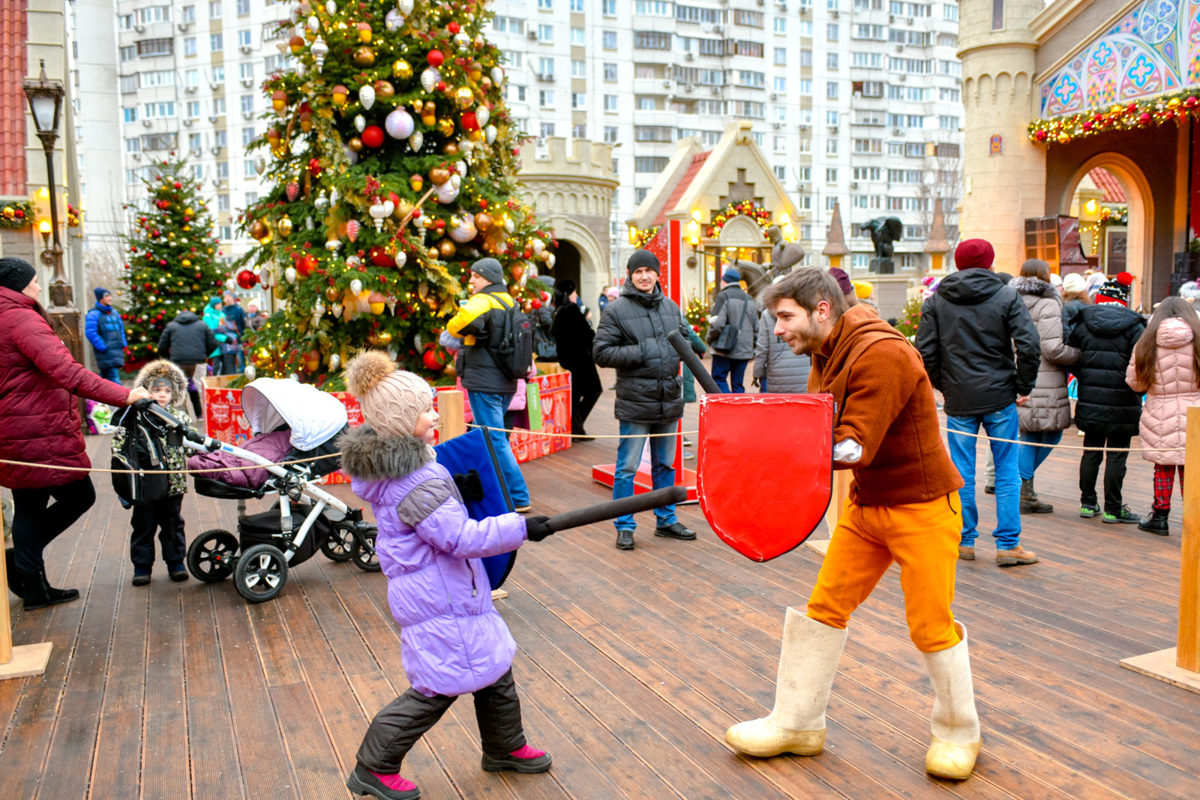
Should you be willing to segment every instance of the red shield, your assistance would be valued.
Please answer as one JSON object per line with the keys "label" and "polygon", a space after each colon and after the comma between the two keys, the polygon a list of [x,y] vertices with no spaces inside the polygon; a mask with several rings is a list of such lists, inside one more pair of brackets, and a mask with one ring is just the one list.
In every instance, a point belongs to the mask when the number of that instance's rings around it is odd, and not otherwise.
{"label": "red shield", "polygon": [[833,396],[827,395],[720,394],[703,396],[700,407],[697,482],[699,501],[709,524],[720,538],[744,556],[760,562],[780,556],[802,543],[822,520],[831,498],[832,466]]}

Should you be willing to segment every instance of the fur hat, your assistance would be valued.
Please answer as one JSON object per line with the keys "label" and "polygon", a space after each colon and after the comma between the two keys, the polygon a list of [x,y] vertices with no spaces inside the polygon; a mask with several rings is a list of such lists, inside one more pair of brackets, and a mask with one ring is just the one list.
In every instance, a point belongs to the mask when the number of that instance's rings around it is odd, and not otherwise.
{"label": "fur hat", "polygon": [[16,292],[22,292],[36,277],[36,272],[32,265],[22,259],[10,257],[0,258],[0,285]]}
{"label": "fur hat", "polygon": [[645,249],[640,249],[633,252],[629,258],[627,264],[627,270],[630,277],[637,269],[645,267],[652,269],[656,274],[661,274],[661,266],[658,257]]}
{"label": "fur hat", "polygon": [[983,239],[968,239],[960,243],[955,250],[954,260],[958,271],[972,268],[991,269],[994,259],[994,249],[989,242]]}
{"label": "fur hat", "polygon": [[420,415],[432,406],[433,396],[429,384],[422,378],[412,373],[400,370],[387,355],[379,351],[366,351],[350,361],[345,372],[345,380],[348,389],[359,401],[364,421],[383,437],[412,436]]}
{"label": "fur hat", "polygon": [[1087,287],[1086,279],[1079,273],[1068,273],[1062,280],[1062,287],[1065,294],[1075,294],[1086,291]]}
{"label": "fur hat", "polygon": [[484,258],[476,261],[470,266],[470,271],[479,275],[487,279],[491,284],[504,284],[503,269],[499,261],[493,258]]}
{"label": "fur hat", "polygon": [[741,278],[740,272],[735,267],[730,267],[722,274],[722,280],[726,283],[732,284],[740,282]]}
{"label": "fur hat", "polygon": [[185,409],[188,396],[187,389],[187,378],[182,370],[169,360],[159,359],[147,363],[140,369],[135,378],[134,385],[153,391],[155,385],[164,380],[169,382],[172,388],[172,399],[170,404],[174,413],[178,413],[178,410]]}
{"label": "fur hat", "polygon": [[107,289],[103,287],[97,287],[93,290],[97,303],[104,299],[105,296],[111,295],[111,292]]}

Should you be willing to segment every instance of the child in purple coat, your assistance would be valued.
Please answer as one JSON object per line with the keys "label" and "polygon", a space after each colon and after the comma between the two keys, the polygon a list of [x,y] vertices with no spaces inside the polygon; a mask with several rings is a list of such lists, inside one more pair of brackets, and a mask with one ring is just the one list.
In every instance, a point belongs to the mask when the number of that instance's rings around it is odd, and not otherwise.
{"label": "child in purple coat", "polygon": [[420,790],[399,774],[403,758],[424,732],[433,726],[459,695],[472,693],[482,741],[482,768],[488,771],[546,772],[551,767],[551,756],[526,744],[512,667],[516,646],[504,622],[492,605],[490,586],[480,558],[515,550],[527,539],[539,541],[552,533],[543,517],[524,518],[513,512],[477,521],[470,518],[448,470],[436,462],[431,444],[438,419],[429,385],[415,374],[399,370],[385,354],[373,350],[356,357],[346,368],[346,385],[359,401],[365,425],[341,437],[342,467],[351,475],[353,492],[372,504],[378,525],[377,554],[388,583],[388,603],[401,630],[402,660],[411,687],[376,714],[356,755],[357,763],[346,784],[353,793],[391,800],[416,800]]}

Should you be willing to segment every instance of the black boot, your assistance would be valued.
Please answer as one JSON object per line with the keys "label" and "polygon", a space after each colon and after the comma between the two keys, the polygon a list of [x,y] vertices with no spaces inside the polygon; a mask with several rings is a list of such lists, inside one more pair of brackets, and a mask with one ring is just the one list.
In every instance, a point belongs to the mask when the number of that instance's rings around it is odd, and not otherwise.
{"label": "black boot", "polygon": [[1020,499],[1020,513],[1051,513],[1054,507],[1050,504],[1040,502],[1034,489],[1033,483],[1033,479],[1025,480],[1021,480]]}
{"label": "black boot", "polygon": [[72,601],[80,597],[77,589],[58,589],[51,586],[48,582],[43,568],[41,571],[35,574],[24,573],[25,581],[23,601],[23,607],[27,610],[33,610],[56,604]]}
{"label": "black boot", "polygon": [[1169,526],[1168,521],[1169,509],[1162,510],[1158,509],[1152,509],[1151,513],[1143,518],[1138,524],[1138,529],[1158,535],[1165,536],[1169,535]]}
{"label": "black boot", "polygon": [[8,585],[11,591],[19,597],[24,598],[24,573],[20,572],[15,564],[14,557],[14,550],[11,548],[5,548],[6,573]]}

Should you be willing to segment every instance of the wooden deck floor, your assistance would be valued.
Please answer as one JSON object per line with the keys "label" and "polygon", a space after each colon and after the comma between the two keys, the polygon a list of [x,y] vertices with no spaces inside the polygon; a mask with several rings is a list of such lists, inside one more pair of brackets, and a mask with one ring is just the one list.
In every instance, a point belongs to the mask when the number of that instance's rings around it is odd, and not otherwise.
{"label": "wooden deck floor", "polygon": [[[634,552],[617,552],[609,525],[560,534],[523,549],[499,607],[520,646],[515,666],[529,739],[555,756],[553,771],[536,777],[481,772],[472,705],[459,702],[413,751],[404,768],[428,798],[785,798],[789,797],[1200,798],[1200,697],[1119,667],[1119,659],[1175,644],[1180,512],[1177,503],[1168,539],[1077,518],[1076,453],[1059,452],[1044,465],[1039,488],[1057,513],[1028,519],[1023,541],[1043,557],[1037,566],[1002,570],[992,563],[990,536],[980,537],[980,561],[959,563],[956,613],[968,626],[984,743],[976,774],[962,785],[932,781],[922,772],[931,696],[918,654],[907,639],[897,573],[892,569],[854,619],[830,706],[826,753],[814,759],[743,760],[723,745],[723,731],[731,722],[760,715],[771,704],[784,607],[803,604],[821,562],[807,547],[766,564],[751,563],[717,541],[695,506],[681,508],[682,520],[701,532],[694,544],[655,539],[644,524]],[[6,798],[346,798],[343,781],[370,715],[405,687],[396,629],[386,608],[384,577],[317,557],[295,568],[278,600],[251,607],[229,585],[171,584],[161,570],[148,590],[129,586],[127,516],[100,475],[99,500],[84,520],[47,552],[53,582],[82,589],[84,601],[25,614],[14,600],[15,643],[54,642],[49,671],[42,678],[0,682],[0,796]],[[605,499],[608,491],[590,482],[589,465],[613,460],[615,441],[599,439],[525,467],[537,510],[552,513]],[[208,528],[234,526],[235,504],[187,495],[188,538]],[[1135,455],[1126,482],[1127,503],[1143,512],[1151,498],[1151,469]],[[588,428],[615,434],[608,391]],[[987,531],[994,520],[989,497],[981,510]],[[107,441],[93,437],[92,451],[106,454]]]}

